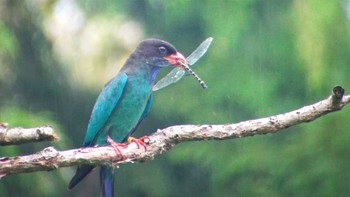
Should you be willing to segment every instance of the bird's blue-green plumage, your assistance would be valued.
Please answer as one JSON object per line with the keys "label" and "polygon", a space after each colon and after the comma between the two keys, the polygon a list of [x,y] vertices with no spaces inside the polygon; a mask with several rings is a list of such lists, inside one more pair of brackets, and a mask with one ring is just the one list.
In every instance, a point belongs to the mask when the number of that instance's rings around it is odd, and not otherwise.
{"label": "bird's blue-green plumage", "polygon": [[125,73],[120,73],[107,83],[98,98],[93,109],[91,117],[88,126],[87,131],[83,145],[84,147],[99,144],[95,142],[103,137],[99,132],[103,131],[100,129],[105,126],[106,123],[113,111],[117,105],[123,93],[125,85],[126,85],[128,77]]}
{"label": "bird's blue-green plumage", "polygon": [[[134,132],[136,128],[149,112],[152,104],[152,88],[156,76],[160,68],[170,64],[168,60],[164,58],[177,53],[175,48],[167,42],[155,39],[151,39],[142,42],[126,62],[118,74],[106,84],[98,97],[93,109],[88,126],[83,146],[85,147],[99,145],[107,145],[107,136],[109,136],[116,142],[123,142],[130,135]],[[103,196],[113,196],[114,171],[112,167],[106,166],[101,166],[100,173],[100,178]],[[83,165],[78,167],[77,172],[69,184],[68,188],[71,189],[85,177],[95,166],[91,165]],[[164,47],[167,51],[160,50],[160,47]]]}

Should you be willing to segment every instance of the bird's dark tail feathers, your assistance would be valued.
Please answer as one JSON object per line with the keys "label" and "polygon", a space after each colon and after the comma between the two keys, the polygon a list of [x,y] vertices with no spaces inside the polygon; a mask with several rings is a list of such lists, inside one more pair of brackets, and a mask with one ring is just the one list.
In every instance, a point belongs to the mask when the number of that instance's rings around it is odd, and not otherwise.
{"label": "bird's dark tail feathers", "polygon": [[101,166],[100,169],[100,182],[102,193],[102,197],[114,197],[114,173],[115,171],[113,167],[109,166]]}
{"label": "bird's dark tail feathers", "polygon": [[68,186],[69,191],[70,190],[76,186],[83,178],[93,170],[96,166],[92,165],[82,165],[78,167],[74,176],[71,180]]}

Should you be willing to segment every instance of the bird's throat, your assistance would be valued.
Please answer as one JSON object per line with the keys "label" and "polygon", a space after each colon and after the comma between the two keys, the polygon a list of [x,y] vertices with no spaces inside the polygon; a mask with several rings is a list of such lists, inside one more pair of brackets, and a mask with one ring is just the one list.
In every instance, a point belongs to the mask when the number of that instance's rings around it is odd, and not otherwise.
{"label": "bird's throat", "polygon": [[160,67],[154,66],[151,68],[150,81],[150,83],[153,84],[157,75],[159,71]]}

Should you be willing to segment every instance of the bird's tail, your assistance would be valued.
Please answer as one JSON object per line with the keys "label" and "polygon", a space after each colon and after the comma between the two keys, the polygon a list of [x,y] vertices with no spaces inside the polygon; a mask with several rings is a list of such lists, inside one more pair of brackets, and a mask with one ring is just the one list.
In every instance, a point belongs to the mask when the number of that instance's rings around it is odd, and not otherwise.
{"label": "bird's tail", "polygon": [[114,175],[115,171],[113,167],[109,166],[101,166],[100,169],[100,182],[102,193],[102,197],[114,197]]}
{"label": "bird's tail", "polygon": [[70,190],[74,187],[88,174],[92,171],[92,169],[96,167],[97,166],[89,165],[82,165],[78,167],[74,176],[71,180],[68,186],[69,191]]}

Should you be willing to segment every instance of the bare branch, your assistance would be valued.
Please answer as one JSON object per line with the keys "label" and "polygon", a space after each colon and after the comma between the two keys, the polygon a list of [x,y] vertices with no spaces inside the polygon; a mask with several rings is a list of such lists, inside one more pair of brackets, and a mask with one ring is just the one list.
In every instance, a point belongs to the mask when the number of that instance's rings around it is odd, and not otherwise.
{"label": "bare branch", "polygon": [[124,157],[117,156],[113,148],[109,147],[97,147],[85,148],[63,151],[58,151],[51,147],[45,149],[35,154],[25,156],[4,158],[0,158],[0,176],[5,176],[11,174],[37,171],[52,170],[61,167],[65,167],[84,164],[91,164],[93,165],[106,164],[116,165],[124,163],[131,163],[149,160],[154,158],[154,156],[168,150],[180,142],[190,141],[213,140],[220,140],[238,138],[252,136],[258,134],[263,134],[274,133],[280,130],[302,123],[312,121],[331,112],[337,111],[341,109],[350,102],[350,95],[344,96],[344,89],[337,85],[333,90],[331,95],[326,99],[316,103],[290,112],[269,117],[245,121],[233,124],[217,125],[185,125],[173,126],[159,130],[151,135],[146,142],[148,145],[146,150],[142,147],[137,147],[136,143],[132,143],[127,146],[119,148]]}
{"label": "bare branch", "polygon": [[53,128],[49,126],[45,126],[36,128],[23,128],[19,127],[15,128],[7,128],[7,123],[0,123],[0,146],[10,145],[14,145],[32,142],[41,141],[49,141],[58,140],[58,136],[56,135],[54,130]]}

